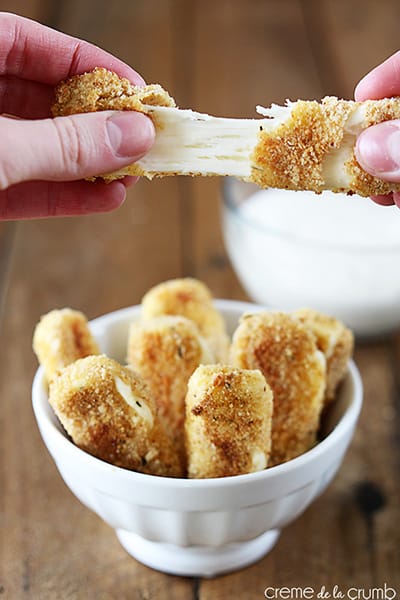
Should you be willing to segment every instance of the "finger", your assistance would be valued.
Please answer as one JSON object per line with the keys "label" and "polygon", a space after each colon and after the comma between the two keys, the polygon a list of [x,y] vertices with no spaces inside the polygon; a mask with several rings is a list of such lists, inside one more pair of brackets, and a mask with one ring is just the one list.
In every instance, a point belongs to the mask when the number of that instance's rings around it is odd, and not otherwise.
{"label": "finger", "polygon": [[81,114],[42,120],[17,120],[4,117],[0,118],[0,144],[2,148],[0,163],[0,189],[4,189],[14,184],[30,180],[70,181],[114,171],[136,161],[148,151],[154,141],[154,128],[150,119],[141,113],[104,111],[96,113]]}
{"label": "finger", "polygon": [[390,206],[394,204],[394,201],[393,194],[390,194],[386,195],[375,195],[371,196],[371,199],[378,204],[385,206]]}
{"label": "finger", "polygon": [[400,120],[393,120],[375,125],[363,131],[358,138],[356,146],[356,157],[362,168],[372,175],[391,182],[400,182]]}
{"label": "finger", "polygon": [[35,82],[6,76],[7,77],[0,77],[0,114],[8,114],[17,116],[28,119],[39,119],[51,116],[50,108],[54,100],[54,88],[45,84]]}
{"label": "finger", "polygon": [[62,183],[48,182],[41,182],[27,182],[13,186],[6,190],[0,192],[0,220],[8,220],[29,219],[46,217],[73,216],[109,212],[121,206],[126,196],[126,189],[124,184],[118,180],[108,184],[101,182],[92,183],[83,181]]}
{"label": "finger", "polygon": [[400,95],[400,50],[367,74],[357,85],[355,91],[355,100],[360,101],[368,99],[379,99],[387,97],[391,97]]}
{"label": "finger", "polygon": [[92,70],[96,66],[107,68],[128,79],[134,84],[143,85],[143,79],[132,69],[124,63],[103,50],[93,45],[44,26],[29,19],[8,13],[0,12],[0,74],[6,74],[54,85],[60,81],[74,74]]}
{"label": "finger", "polygon": [[395,205],[399,208],[400,208],[400,193],[396,192],[394,192],[393,195],[393,200]]}
{"label": "finger", "polygon": [[138,181],[139,177],[131,176],[125,176],[122,180],[122,181],[127,189],[128,188],[132,186]]}

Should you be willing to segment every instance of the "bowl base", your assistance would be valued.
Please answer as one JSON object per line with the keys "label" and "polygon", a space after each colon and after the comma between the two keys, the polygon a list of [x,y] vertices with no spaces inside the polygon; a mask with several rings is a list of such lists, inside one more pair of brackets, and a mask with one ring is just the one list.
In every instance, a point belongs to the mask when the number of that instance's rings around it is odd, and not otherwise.
{"label": "bowl base", "polygon": [[221,547],[191,546],[184,547],[172,544],[150,541],[134,533],[119,528],[116,532],[121,544],[128,553],[143,564],[157,570],[171,574],[183,576],[190,576],[213,577],[220,574],[240,569],[257,561],[270,551],[279,537],[280,531],[275,529],[266,532],[260,536],[248,541],[230,544]]}

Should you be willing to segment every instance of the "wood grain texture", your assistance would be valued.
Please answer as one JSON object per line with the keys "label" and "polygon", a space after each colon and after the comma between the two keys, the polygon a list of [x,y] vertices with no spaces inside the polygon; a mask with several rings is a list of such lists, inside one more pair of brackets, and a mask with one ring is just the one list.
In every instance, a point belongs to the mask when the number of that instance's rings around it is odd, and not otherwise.
{"label": "wood grain texture", "polygon": [[370,70],[399,49],[397,25],[400,17],[400,4],[395,0],[385,0],[379,4],[374,0],[353,0],[349,2],[345,0],[326,0],[322,2],[315,0],[301,0],[305,23],[308,32],[313,54],[321,83],[323,95],[333,95],[351,99],[357,82]]}
{"label": "wood grain texture", "polygon": [[[84,311],[90,318],[139,301],[148,287],[168,278],[191,274],[204,280],[218,297],[247,298],[227,259],[220,226],[221,179],[169,178],[152,182],[142,181],[130,191],[124,207],[110,215],[20,223],[0,227],[0,290],[4,299],[1,326],[0,397],[0,598],[44,600],[128,599],[139,600],[260,600],[266,587],[312,586],[315,590],[353,587],[368,588],[386,583],[400,592],[400,432],[400,335],[380,342],[357,344],[356,358],[365,384],[365,402],[356,435],[344,464],[332,485],[298,520],[284,530],[275,549],[255,566],[208,581],[169,576],[144,567],[128,556],[120,546],[112,530],[76,500],[60,478],[41,441],[30,407],[30,386],[36,363],[30,347],[33,327],[41,314],[55,307],[70,306]],[[252,0],[251,5],[241,0],[121,0],[111,3],[104,0],[38,0],[27,2],[0,2],[0,10],[13,10],[98,44],[131,64],[150,82],[159,81],[177,98],[178,105],[225,116],[253,116],[256,103],[282,102],[286,98],[314,98],[329,93],[350,96],[359,77],[397,48],[398,2],[389,0],[382,3],[371,0]]]}

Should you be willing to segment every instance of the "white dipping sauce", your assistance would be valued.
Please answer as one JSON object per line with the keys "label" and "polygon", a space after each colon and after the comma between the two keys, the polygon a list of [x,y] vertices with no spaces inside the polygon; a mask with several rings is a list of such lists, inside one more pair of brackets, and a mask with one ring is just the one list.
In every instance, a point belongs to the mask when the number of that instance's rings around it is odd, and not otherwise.
{"label": "white dipping sauce", "polygon": [[270,189],[258,191],[235,208],[225,208],[224,227],[226,242],[233,264],[246,290],[255,301],[271,307],[289,310],[303,306],[317,309],[341,319],[359,335],[367,336],[385,333],[400,325],[400,209],[396,207],[381,207],[367,198],[325,192],[319,195],[308,192],[294,192]]}

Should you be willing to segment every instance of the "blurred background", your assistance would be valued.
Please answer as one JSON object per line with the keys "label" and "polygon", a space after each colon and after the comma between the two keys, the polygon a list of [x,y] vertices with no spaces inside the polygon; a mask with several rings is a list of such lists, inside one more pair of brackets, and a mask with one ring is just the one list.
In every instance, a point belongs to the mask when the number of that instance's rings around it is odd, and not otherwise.
{"label": "blurred background", "polygon": [[[30,347],[33,328],[40,315],[56,307],[68,306],[84,311],[90,318],[139,301],[150,286],[172,277],[193,276],[203,280],[217,297],[247,299],[247,295],[229,263],[221,230],[219,199],[222,185],[219,179],[170,178],[138,182],[119,211],[106,215],[0,224],[1,387],[0,490],[0,519],[7,517],[7,538],[0,534],[0,587],[14,591],[7,598],[21,598],[24,587],[31,585],[32,598],[84,598],[77,590],[86,585],[90,597],[150,598],[164,595],[129,595],[125,575],[133,570],[132,561],[123,555],[111,532],[69,496],[43,449],[29,406],[30,386],[36,363]],[[225,117],[255,117],[255,105],[316,98],[329,94],[351,99],[358,79],[399,48],[400,2],[393,0],[0,0],[0,10],[15,12],[98,45],[130,64],[149,82],[161,83],[181,106]],[[317,503],[282,539],[270,560],[252,568],[254,585],[232,575],[227,584],[205,583],[201,598],[258,598],[267,583],[368,585],[378,581],[394,585],[399,565],[398,501],[398,418],[400,339],[394,336],[388,342],[371,344],[356,350],[366,389],[367,407],[345,471],[321,506]],[[170,598],[189,598],[192,584],[179,582]],[[167,577],[153,574],[152,590],[165,590]],[[117,565],[113,575],[105,568],[110,547]],[[147,568],[136,566],[138,586],[150,576]],[[375,530],[375,513],[384,507]],[[89,561],[96,561],[97,571],[88,570]],[[53,499],[51,512],[46,507],[49,494]],[[106,595],[104,590],[115,590],[120,596]],[[303,568],[298,570],[300,550]],[[59,582],[65,587],[57,596]],[[60,557],[68,557],[68,566]]]}

